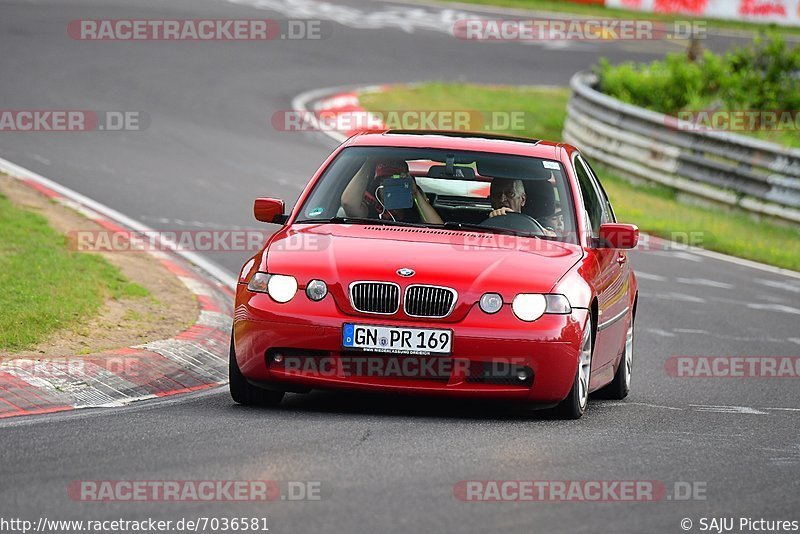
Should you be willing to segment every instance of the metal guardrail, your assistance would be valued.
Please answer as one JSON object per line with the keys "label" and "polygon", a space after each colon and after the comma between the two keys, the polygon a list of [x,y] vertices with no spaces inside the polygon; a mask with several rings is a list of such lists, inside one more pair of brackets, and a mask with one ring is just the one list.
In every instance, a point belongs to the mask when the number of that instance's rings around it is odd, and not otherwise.
{"label": "metal guardrail", "polygon": [[676,118],[621,102],[594,89],[598,81],[595,74],[583,70],[572,77],[570,84],[572,90],[564,132],[565,141],[578,147],[589,157],[606,166],[637,179],[657,182],[700,197],[738,207],[748,211],[800,224],[800,151],[732,133],[681,128]]}

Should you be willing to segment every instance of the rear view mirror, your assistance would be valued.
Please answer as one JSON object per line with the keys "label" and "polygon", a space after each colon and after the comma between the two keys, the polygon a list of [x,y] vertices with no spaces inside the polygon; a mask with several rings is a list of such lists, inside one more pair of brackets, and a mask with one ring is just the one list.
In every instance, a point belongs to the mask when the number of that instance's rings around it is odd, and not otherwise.
{"label": "rear view mirror", "polygon": [[427,175],[430,178],[445,178],[469,180],[475,180],[475,170],[470,167],[454,166],[452,167],[452,171],[448,173],[446,165],[434,165],[429,168]]}
{"label": "rear view mirror", "polygon": [[257,220],[262,222],[282,224],[285,222],[284,210],[285,208],[284,201],[280,199],[268,198],[256,198],[254,204],[254,215]]}
{"label": "rear view mirror", "polygon": [[598,244],[599,248],[626,249],[633,249],[638,245],[639,231],[637,225],[616,223],[607,223],[600,226]]}

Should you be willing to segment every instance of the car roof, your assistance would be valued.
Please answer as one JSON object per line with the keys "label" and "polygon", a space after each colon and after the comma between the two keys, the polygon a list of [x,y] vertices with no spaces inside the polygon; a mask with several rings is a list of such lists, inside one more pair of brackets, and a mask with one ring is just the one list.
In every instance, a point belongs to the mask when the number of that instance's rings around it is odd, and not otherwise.
{"label": "car roof", "polygon": [[345,142],[345,146],[374,146],[416,148],[434,148],[512,154],[558,160],[558,148],[563,147],[569,152],[576,150],[569,145],[541,140],[480,132],[444,131],[403,130],[386,130],[375,132],[364,132],[355,135]]}

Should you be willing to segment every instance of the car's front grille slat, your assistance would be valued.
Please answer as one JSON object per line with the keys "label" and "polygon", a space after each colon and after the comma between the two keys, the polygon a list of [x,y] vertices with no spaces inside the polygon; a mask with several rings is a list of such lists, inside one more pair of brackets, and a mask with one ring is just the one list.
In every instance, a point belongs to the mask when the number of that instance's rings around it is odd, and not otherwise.
{"label": "car's front grille slat", "polygon": [[416,285],[410,285],[406,290],[404,301],[404,308],[407,315],[415,317],[442,318],[448,316],[452,311],[455,305],[457,294],[454,289],[438,286]]}
{"label": "car's front grille slat", "polygon": [[388,282],[354,282],[350,287],[350,298],[352,307],[357,311],[365,313],[386,314],[393,314],[397,312],[399,308],[399,302],[400,290],[398,285]]}

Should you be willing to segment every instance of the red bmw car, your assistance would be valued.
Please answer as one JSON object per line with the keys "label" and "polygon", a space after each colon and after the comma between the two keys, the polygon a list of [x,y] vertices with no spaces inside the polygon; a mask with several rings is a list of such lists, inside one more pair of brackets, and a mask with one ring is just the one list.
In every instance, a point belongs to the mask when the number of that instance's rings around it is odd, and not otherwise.
{"label": "red bmw car", "polygon": [[286,216],[282,199],[256,198],[254,211],[257,220],[283,225],[244,266],[238,278],[230,358],[230,392],[236,403],[276,406],[287,392],[307,392],[313,389],[341,389],[503,400],[538,407],[554,407],[564,418],[578,418],[586,411],[589,394],[601,388],[607,397],[624,399],[630,388],[638,284],[625,252],[637,245],[638,227],[617,222],[608,198],[590,165],[574,146],[522,138],[449,132],[390,131],[355,135],[336,149],[311,179],[291,213]]}

